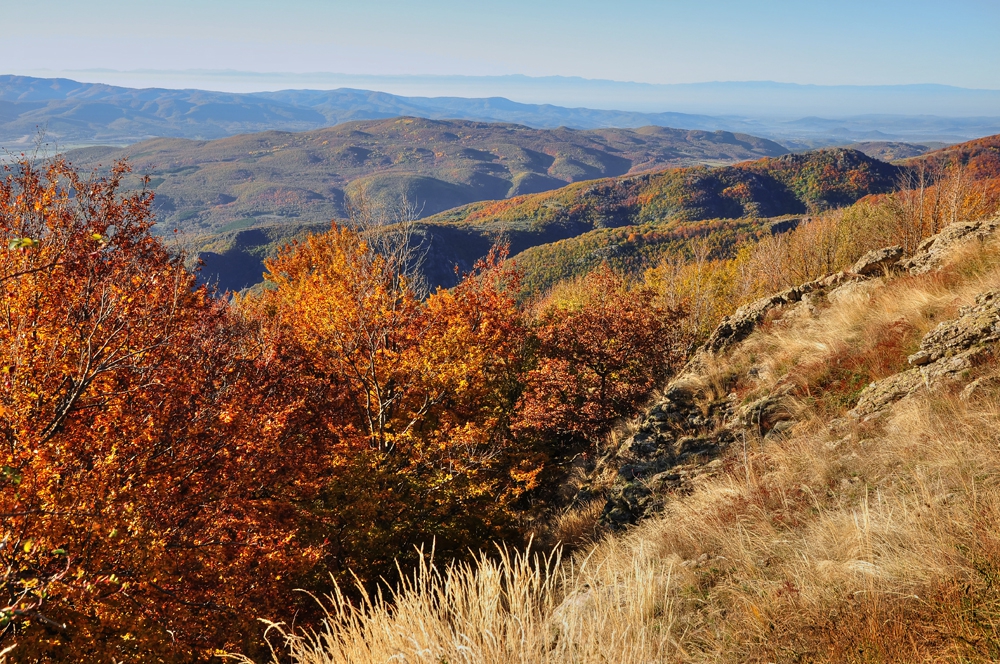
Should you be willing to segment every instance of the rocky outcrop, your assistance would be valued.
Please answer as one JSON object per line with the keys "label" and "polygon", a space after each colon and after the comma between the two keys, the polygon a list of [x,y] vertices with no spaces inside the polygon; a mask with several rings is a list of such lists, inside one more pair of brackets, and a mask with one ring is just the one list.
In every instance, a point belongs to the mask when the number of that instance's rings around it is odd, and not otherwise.
{"label": "rocky outcrop", "polygon": [[956,355],[976,345],[997,341],[1000,337],[1000,291],[989,291],[978,296],[974,305],[961,308],[958,319],[943,322],[925,336],[918,351],[908,358],[910,365],[923,366],[939,361],[943,358]]}
{"label": "rocky outcrop", "polygon": [[761,322],[769,311],[777,307],[797,302],[801,299],[802,291],[797,288],[792,288],[775,295],[766,297],[741,307],[733,315],[725,317],[713,332],[705,344],[703,350],[712,353],[716,353],[747,338]]}
{"label": "rocky outcrop", "polygon": [[965,242],[972,241],[981,241],[994,234],[1000,227],[1000,217],[989,220],[962,222],[956,222],[946,227],[939,233],[923,241],[912,256],[899,262],[901,268],[906,270],[913,274],[922,274],[940,267],[949,251]]}
{"label": "rocky outcrop", "polygon": [[[773,437],[790,428],[795,420],[787,404],[792,385],[787,384],[750,403],[740,406],[728,399],[711,399],[703,385],[703,377],[712,358],[746,339],[773,310],[785,309],[785,315],[794,318],[798,307],[806,307],[811,313],[814,302],[874,276],[874,272],[862,275],[851,272],[840,272],[755,301],[742,307],[721,322],[703,346],[669,385],[662,399],[647,411],[636,432],[600,463],[617,469],[617,476],[607,496],[601,522],[613,528],[624,527],[661,508],[671,494],[689,491],[701,477],[715,473],[721,464],[717,459],[733,441],[750,436]],[[588,500],[594,497],[585,489],[577,499]]]}
{"label": "rocky outcrop", "polygon": [[[865,419],[883,413],[894,403],[910,396],[923,389],[933,389],[965,376],[992,351],[991,346],[1000,339],[1000,291],[989,291],[979,295],[974,304],[960,309],[958,318],[941,323],[924,337],[918,351],[907,359],[914,368],[872,383],[861,393],[857,405],[849,414],[856,419]],[[994,235],[1000,230],[1000,217],[996,219],[955,223],[946,227],[942,232],[923,241],[913,256],[899,261],[898,265],[912,274],[924,274],[942,266],[949,253],[968,242],[981,242]],[[987,382],[975,381],[967,388],[966,397],[985,388]]]}
{"label": "rocky outcrop", "polygon": [[731,432],[717,429],[717,421],[728,419],[732,412],[732,404],[727,400],[720,400],[700,406],[695,400],[701,395],[700,386],[687,377],[672,384],[661,401],[649,410],[636,431],[606,462],[618,467],[616,480],[610,492],[601,520],[615,529],[636,522],[646,514],[658,510],[671,493],[689,490],[696,478],[716,469],[709,463],[723,451],[733,439]]}
{"label": "rocky outcrop", "polygon": [[864,276],[879,275],[894,267],[904,253],[902,247],[898,245],[877,250],[870,251],[861,257],[854,265],[850,271],[856,274]]}
{"label": "rocky outcrop", "polygon": [[912,395],[923,389],[933,389],[961,378],[981,363],[992,350],[993,344],[1000,340],[1000,291],[989,291],[978,296],[974,304],[960,309],[958,318],[940,323],[936,328],[925,335],[918,351],[907,359],[914,368],[872,383],[861,393],[858,403],[850,413],[853,418],[864,419],[883,412],[894,403]]}
{"label": "rocky outcrop", "polygon": [[[903,250],[897,246],[867,253],[849,270],[794,287],[745,305],[721,322],[656,404],[648,410],[634,433],[598,464],[601,469],[616,468],[616,477],[607,495],[601,522],[613,528],[625,527],[662,508],[671,495],[691,490],[702,477],[713,475],[721,469],[720,455],[734,442],[753,437],[775,438],[795,425],[793,384],[779,384],[769,393],[747,404],[738,404],[734,398],[714,398],[705,383],[715,359],[749,337],[771,313],[784,308],[781,316],[772,316],[776,325],[793,324],[801,316],[814,316],[822,298],[830,302],[858,297],[858,291],[876,287],[875,278],[901,269],[920,274],[941,265],[947,253],[964,242],[983,239],[1000,229],[1000,220],[954,224],[921,244],[917,255],[901,260]],[[871,384],[861,394],[856,407],[848,414],[857,421],[880,415],[897,402],[923,389],[945,383],[967,374],[1000,338],[1000,291],[981,294],[974,305],[962,309],[957,319],[943,323],[925,336],[918,351],[910,359],[912,368]],[[591,499],[595,496],[584,489],[579,499]],[[977,389],[981,392],[994,386],[984,382]],[[840,426],[849,426],[850,419],[839,419]]]}
{"label": "rocky outcrop", "polygon": [[701,349],[702,353],[719,353],[744,340],[754,331],[771,311],[797,303],[809,296],[817,297],[825,295],[835,288],[878,276],[873,272],[862,274],[843,271],[790,288],[773,295],[765,297],[743,306],[730,316],[724,317]]}
{"label": "rocky outcrop", "polygon": [[873,382],[866,387],[859,396],[858,403],[849,413],[851,417],[861,420],[880,414],[893,404],[898,401],[913,394],[923,386],[923,379],[919,371],[915,369],[893,375],[881,380]]}

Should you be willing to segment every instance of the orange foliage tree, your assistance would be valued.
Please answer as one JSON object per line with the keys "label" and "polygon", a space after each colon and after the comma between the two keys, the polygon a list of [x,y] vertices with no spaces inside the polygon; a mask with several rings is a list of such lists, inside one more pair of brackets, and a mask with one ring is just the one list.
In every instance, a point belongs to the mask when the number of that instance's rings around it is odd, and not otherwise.
{"label": "orange foliage tree", "polygon": [[529,451],[514,444],[506,429],[517,397],[525,347],[525,330],[514,299],[518,278],[496,250],[452,291],[439,290],[423,301],[417,298],[394,252],[375,252],[361,233],[335,225],[331,230],[288,247],[268,264],[264,291],[238,300],[239,310],[271,330],[274,345],[301,347],[306,361],[300,373],[328,395],[322,425],[337,442],[334,464],[337,469],[312,511],[323,520],[316,532],[327,540],[329,569],[342,573],[351,570],[368,580],[392,572],[396,556],[405,560],[415,545],[435,543],[439,552],[461,552],[496,538],[516,536],[512,504],[534,483],[538,459]]}
{"label": "orange foliage tree", "polygon": [[537,365],[527,373],[516,429],[523,434],[530,433],[565,442],[587,441],[606,431],[614,420],[630,414],[677,369],[686,352],[689,341],[681,326],[685,310],[659,305],[654,288],[630,285],[623,277],[605,265],[582,279],[568,301],[555,301],[543,306],[533,331],[539,344]]}
{"label": "orange foliage tree", "polygon": [[106,178],[83,179],[62,161],[41,170],[26,161],[9,168],[0,190],[0,517],[0,647],[16,641],[16,661],[122,660],[152,654],[188,662],[199,652],[235,643],[271,596],[288,608],[273,580],[315,562],[319,553],[296,543],[294,497],[303,494],[304,482],[289,475],[283,454],[295,455],[298,475],[306,477],[322,459],[314,443],[299,445],[301,428],[281,408],[284,390],[252,336],[151,233],[150,193],[119,194],[127,167],[119,163]]}

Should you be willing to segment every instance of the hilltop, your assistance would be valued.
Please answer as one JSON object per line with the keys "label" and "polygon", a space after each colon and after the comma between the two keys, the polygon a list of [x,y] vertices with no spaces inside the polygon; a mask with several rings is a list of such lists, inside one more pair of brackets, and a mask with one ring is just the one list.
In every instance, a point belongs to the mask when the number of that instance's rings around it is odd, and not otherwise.
{"label": "hilltop", "polygon": [[935,142],[929,142],[922,144],[888,141],[866,141],[847,145],[843,147],[858,150],[874,158],[889,162],[919,156],[929,151],[940,149],[947,146],[946,144]]}
{"label": "hilltop", "polygon": [[970,176],[979,179],[992,179],[1000,177],[1000,136],[989,136],[982,138],[946,147],[917,157],[902,160],[900,163],[905,166],[918,168],[921,166],[940,169],[955,166],[959,166],[968,168]]}

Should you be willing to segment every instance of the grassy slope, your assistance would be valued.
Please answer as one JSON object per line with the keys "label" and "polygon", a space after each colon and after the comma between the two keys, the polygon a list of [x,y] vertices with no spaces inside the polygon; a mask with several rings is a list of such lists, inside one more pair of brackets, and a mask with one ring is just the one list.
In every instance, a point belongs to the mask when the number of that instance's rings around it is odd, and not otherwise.
{"label": "grassy slope", "polygon": [[741,134],[681,130],[658,127],[577,131],[568,129],[540,130],[512,124],[406,118],[349,122],[329,128],[298,133],[270,131],[207,141],[156,138],[121,150],[85,149],[67,155],[83,169],[128,155],[138,172],[150,174],[162,224],[189,232],[217,231],[231,223],[269,224],[295,222],[323,222],[343,215],[343,195],[364,182],[377,193],[407,197],[427,215],[475,201],[554,189],[574,181],[700,163],[725,163],[785,153],[785,148],[771,141]]}
{"label": "grassy slope", "polygon": [[[509,554],[452,570],[445,576],[427,566],[395,597],[358,610],[333,598],[335,621],[317,640],[291,642],[298,661],[309,664],[382,662],[401,657],[414,662],[577,662],[637,661],[692,662],[994,662],[1000,653],[1000,542],[1000,464],[996,452],[1000,418],[995,387],[963,401],[950,391],[924,393],[896,405],[887,416],[866,422],[836,421],[851,404],[837,389],[828,394],[830,367],[849,367],[875,378],[907,368],[906,358],[923,334],[983,292],[1000,289],[1000,246],[996,241],[956,250],[943,270],[847,288],[838,297],[812,303],[815,312],[766,325],[709,367],[715,384],[747,400],[791,381],[796,387],[794,428],[764,440],[748,434],[690,494],[670,499],[665,512],[622,535],[605,539],[569,562],[533,560]],[[978,372],[995,380],[1000,371],[995,359],[987,359]]]}

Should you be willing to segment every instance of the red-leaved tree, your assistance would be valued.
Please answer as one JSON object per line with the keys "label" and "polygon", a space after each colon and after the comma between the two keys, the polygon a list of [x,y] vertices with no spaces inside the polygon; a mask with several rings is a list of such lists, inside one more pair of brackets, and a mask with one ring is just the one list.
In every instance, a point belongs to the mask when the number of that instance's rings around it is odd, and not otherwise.
{"label": "red-leaved tree", "polygon": [[631,414],[679,367],[689,343],[679,325],[684,310],[658,307],[653,289],[629,285],[626,279],[605,265],[581,279],[570,301],[544,304],[534,327],[538,343],[537,365],[526,375],[524,392],[519,405],[520,417],[515,429],[524,434],[538,435],[566,444],[594,441],[617,419]]}

